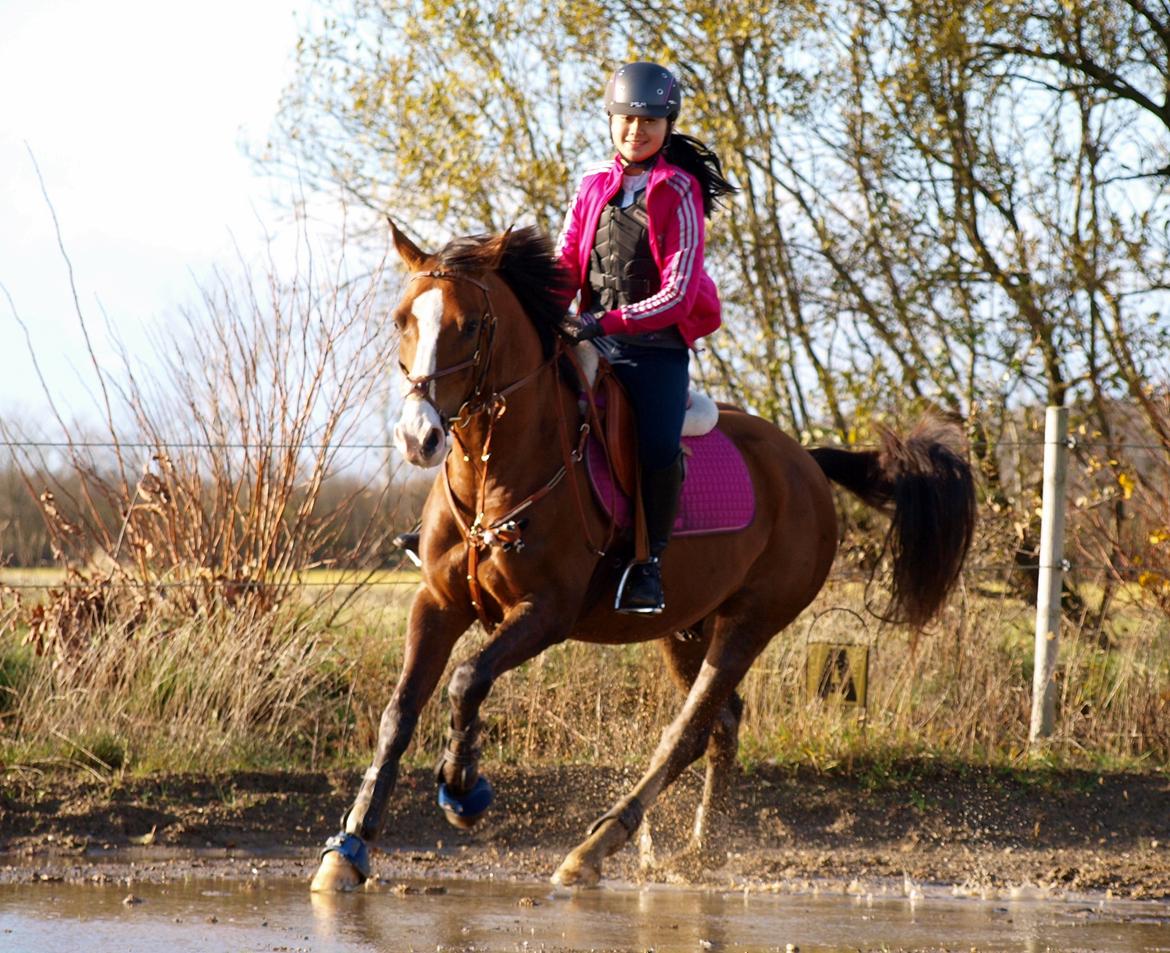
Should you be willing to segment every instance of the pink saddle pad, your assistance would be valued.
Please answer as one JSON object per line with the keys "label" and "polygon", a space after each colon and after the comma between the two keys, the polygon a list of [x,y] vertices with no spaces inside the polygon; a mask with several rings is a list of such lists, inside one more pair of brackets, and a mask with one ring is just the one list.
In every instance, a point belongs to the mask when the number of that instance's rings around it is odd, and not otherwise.
{"label": "pink saddle pad", "polygon": [[[683,438],[683,445],[691,450],[686,462],[686,476],[683,484],[678,515],[675,522],[674,535],[685,536],[739,531],[749,525],[754,515],[755,499],[749,472],[738,449],[728,437],[716,429],[702,436]],[[587,469],[595,495],[608,514],[615,517],[619,527],[628,527],[631,522],[630,500],[613,484],[599,440],[590,438],[586,454]]]}

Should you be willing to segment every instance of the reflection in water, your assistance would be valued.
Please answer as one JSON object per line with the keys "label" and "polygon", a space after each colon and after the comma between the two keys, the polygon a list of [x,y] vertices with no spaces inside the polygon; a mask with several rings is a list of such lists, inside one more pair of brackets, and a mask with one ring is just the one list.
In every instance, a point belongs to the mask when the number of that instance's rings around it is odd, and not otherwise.
{"label": "reflection in water", "polygon": [[310,894],[303,882],[260,878],[247,882],[201,881],[132,887],[141,904],[124,904],[127,887],[44,884],[0,887],[0,949],[6,953],[73,953],[78,950],[129,950],[138,953],[179,953],[214,950],[408,951],[560,951],[592,949],[678,951],[783,951],[789,943],[808,953],[903,948],[937,950],[973,947],[1034,953],[1093,950],[1108,953],[1151,953],[1170,950],[1170,905],[1111,902],[964,901],[929,893],[911,903],[905,896],[775,895],[628,887],[556,892],[546,884],[448,881],[426,893],[422,884],[346,895]]}

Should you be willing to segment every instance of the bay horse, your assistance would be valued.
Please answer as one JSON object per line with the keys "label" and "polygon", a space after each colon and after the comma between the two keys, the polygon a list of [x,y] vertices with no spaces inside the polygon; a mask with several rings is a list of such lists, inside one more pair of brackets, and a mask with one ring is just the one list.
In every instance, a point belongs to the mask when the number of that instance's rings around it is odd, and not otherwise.
{"label": "bay horse", "polygon": [[570,345],[559,336],[561,275],[548,237],[534,228],[454,240],[436,254],[425,254],[390,222],[395,248],[411,275],[392,316],[400,332],[399,362],[405,378],[404,406],[394,441],[409,463],[423,467],[444,466],[424,505],[420,547],[422,581],[410,609],[402,673],[381,719],[377,749],[339,833],[327,841],[312,890],[351,889],[369,876],[367,845],[378,836],[419,712],[435,690],[457,642],[478,618],[491,636],[482,649],[455,666],[448,688],[452,721],[439,765],[440,801],[452,823],[465,827],[477,821],[490,800],[490,785],[479,775],[479,710],[496,679],[567,638],[608,645],[656,640],[686,701],[662,736],[644,776],[596,822],[552,878],[561,885],[592,885],[602,877],[602,862],[628,842],[651,804],[692,762],[707,753],[707,769],[692,848],[702,850],[707,820],[718,810],[734,770],[742,705],[736,688],[766,645],[814,599],[827,577],[839,540],[830,479],[892,515],[887,544],[893,557],[890,611],[919,626],[937,614],[955,581],[969,547],[976,515],[973,482],[957,426],[929,417],[904,439],[886,432],[879,450],[806,449],[764,419],[725,406],[717,424],[742,452],[758,501],[748,528],[735,533],[674,539],[663,558],[667,610],[659,615],[619,615],[612,610],[618,573],[603,552],[610,523],[590,494],[580,458],[587,428],[575,375],[564,371]]}

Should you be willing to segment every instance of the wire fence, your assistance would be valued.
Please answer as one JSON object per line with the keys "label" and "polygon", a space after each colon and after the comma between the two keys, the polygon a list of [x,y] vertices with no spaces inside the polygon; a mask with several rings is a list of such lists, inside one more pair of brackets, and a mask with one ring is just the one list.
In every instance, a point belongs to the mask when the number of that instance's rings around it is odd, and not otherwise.
{"label": "wire fence", "polygon": [[[418,571],[405,559],[398,563],[379,567],[371,571],[380,576],[398,573],[409,574],[399,578],[362,578],[369,570],[353,570],[355,578],[312,579],[290,578],[268,581],[240,579],[180,580],[153,580],[130,577],[124,574],[117,576],[118,585],[155,591],[229,589],[237,592],[246,590],[321,589],[416,587],[420,582]],[[1170,565],[1137,567],[1081,566],[1065,560],[1060,566],[1044,567],[1037,563],[964,566],[960,576],[969,579],[1004,579],[1018,573],[1034,573],[1044,568],[1052,568],[1086,577],[1107,577],[1132,582],[1151,572],[1170,577]],[[36,580],[8,578],[34,572],[65,572],[54,567],[0,567],[0,590],[24,591],[67,590],[83,591],[91,589],[95,582],[113,582],[113,576],[72,581],[68,578]],[[831,571],[827,581],[841,583],[882,581],[881,573],[867,570],[842,568]]]}
{"label": "wire fence", "polygon": [[[272,451],[302,450],[316,452],[324,450],[352,450],[389,452],[395,448],[391,442],[326,443],[298,442],[254,442],[232,441],[218,442],[182,440],[151,441],[141,440],[116,441],[112,440],[18,440],[0,437],[0,447],[11,449],[47,449],[168,450],[172,449],[217,451],[238,450]],[[1112,442],[1069,437],[1067,445],[1070,449],[1125,450],[1159,451],[1170,457],[1170,443],[1154,442]],[[807,447],[828,446],[860,451],[881,449],[880,444],[872,442],[851,442],[831,440],[824,442],[808,442]],[[999,449],[1044,448],[1045,442],[1041,436],[1034,439],[999,440],[988,443]]]}
{"label": "wire fence", "polygon": [[[0,436],[0,447],[13,451],[149,451],[159,453],[171,451],[240,452],[257,453],[303,451],[307,453],[334,452],[378,452],[384,474],[386,461],[392,457],[394,445],[387,441],[325,443],[266,441],[125,440],[108,439],[82,440],[18,439]],[[410,587],[418,585],[418,576],[401,574],[414,568],[404,557],[401,561],[370,567],[349,567],[329,571],[353,574],[353,578],[316,579],[287,576],[269,582],[242,579],[154,580],[119,577],[119,585],[139,586],[159,591],[220,587],[234,590],[295,587],[304,589]],[[1106,578],[1129,583],[1154,576],[1170,578],[1170,564],[1115,565],[1072,558],[1051,567],[1027,560],[964,566],[962,576],[967,579],[1004,579],[1020,573],[1035,574],[1050,567],[1083,579]],[[84,589],[93,586],[94,580],[71,581],[67,578],[52,581],[6,578],[38,567],[0,567],[0,590],[29,591]],[[1170,464],[1170,446],[1161,442],[1104,441],[1071,435],[1065,445],[1070,449],[1155,453],[1163,455]],[[881,573],[865,568],[835,566],[828,579],[834,583],[881,581]],[[1038,437],[987,442],[999,450],[1043,449],[1045,438]],[[809,446],[830,446],[859,451],[881,449],[877,443],[830,440]],[[1110,465],[1119,466],[1118,460],[1109,460]],[[1077,506],[1070,511],[1075,520]]]}
{"label": "wire fence", "polygon": [[262,442],[149,441],[19,441],[8,439],[0,439],[0,446],[12,449],[66,449],[149,450],[153,451],[184,450],[226,451],[233,450],[276,451],[302,450],[308,452],[355,450],[389,452],[393,447],[392,443],[382,442],[356,443]]}

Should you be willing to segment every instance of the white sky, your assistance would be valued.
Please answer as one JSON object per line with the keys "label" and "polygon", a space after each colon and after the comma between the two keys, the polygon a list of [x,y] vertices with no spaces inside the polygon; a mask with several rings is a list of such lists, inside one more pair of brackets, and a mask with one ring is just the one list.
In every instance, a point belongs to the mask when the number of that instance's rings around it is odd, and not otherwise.
{"label": "white sky", "polygon": [[[290,189],[261,179],[241,150],[241,142],[264,143],[283,87],[291,79],[297,28],[308,0],[203,0],[199,4],[169,0],[0,0],[0,282],[33,335],[37,356],[56,396],[65,403],[67,416],[88,417],[87,398],[73,369],[87,366],[63,261],[28,149],[35,155],[72,261],[82,307],[93,331],[105,328],[104,311],[132,351],[145,338],[144,329],[196,297],[196,281],[216,263],[232,268],[235,240],[247,256],[258,256],[264,228],[278,230],[281,216],[268,199]],[[45,406],[20,329],[4,296],[0,296],[0,414],[42,414]]]}

